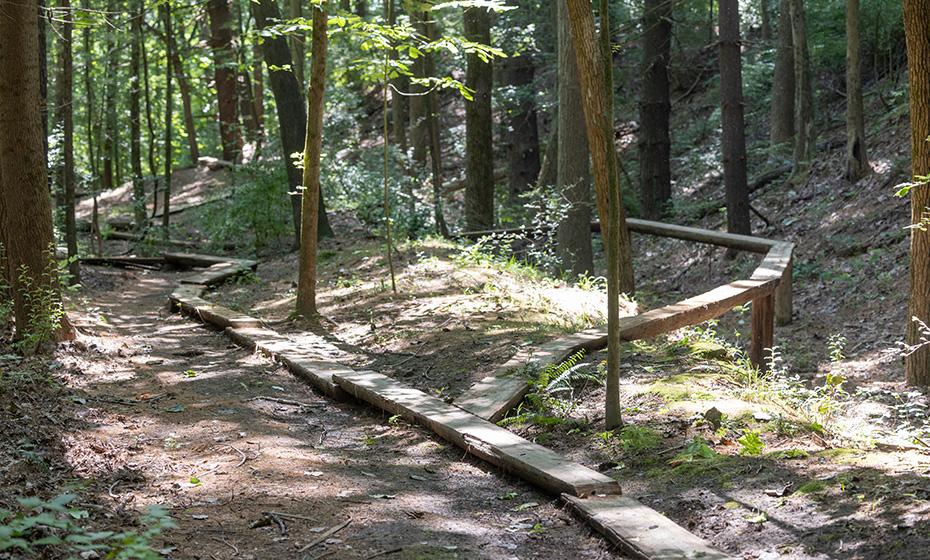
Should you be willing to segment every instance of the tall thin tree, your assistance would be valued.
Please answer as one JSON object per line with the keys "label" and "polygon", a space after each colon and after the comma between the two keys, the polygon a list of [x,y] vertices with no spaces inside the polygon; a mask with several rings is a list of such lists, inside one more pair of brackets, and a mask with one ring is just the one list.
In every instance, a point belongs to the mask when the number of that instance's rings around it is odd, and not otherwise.
{"label": "tall thin tree", "polygon": [[790,10],[792,26],[792,35],[795,76],[795,129],[794,160],[795,172],[800,172],[806,170],[813,156],[814,135],[813,92],[806,27],[806,20],[804,0],[790,0]]}
{"label": "tall thin tree", "polygon": [[236,78],[236,57],[233,45],[234,39],[232,15],[229,0],[209,0],[207,5],[210,21],[210,45],[213,53],[215,82],[217,91],[218,113],[223,159],[232,162],[238,162],[243,143],[238,122],[238,112]]}
{"label": "tall thin tree", "polygon": [[[493,68],[491,60],[483,58],[476,53],[467,54],[466,86],[473,90],[473,101],[467,101],[465,106],[466,136],[466,172],[465,209],[466,227],[470,230],[488,229],[494,227],[494,180],[492,138],[492,120],[491,103]],[[491,14],[487,7],[476,5],[464,8],[464,33],[468,40],[490,46]]]}
{"label": "tall thin tree", "polygon": [[744,111],[742,89],[742,71],[739,4],[738,0],[719,0],[718,5],[720,44],[719,54],[720,74],[722,134],[722,150],[727,210],[727,219],[728,231],[732,233],[751,234],[750,223],[745,136]]}
{"label": "tall thin tree", "polygon": [[139,0],[131,17],[131,30],[132,34],[130,74],[130,124],[131,160],[133,195],[133,206],[136,230],[143,231],[147,225],[147,215],[145,201],[145,191],[142,168],[141,139],[141,90],[143,86],[141,79],[142,20],[144,12],[143,2]]}
{"label": "tall thin tree", "polygon": [[671,101],[668,69],[670,61],[672,0],[645,0],[643,16],[643,48],[642,71],[643,81],[640,108],[640,126],[639,139],[641,199],[646,216],[654,219],[660,217],[671,200],[670,127]]}
{"label": "tall thin tree", "polygon": [[61,184],[64,194],[65,239],[68,253],[70,278],[73,283],[80,283],[80,264],[78,260],[78,247],[75,214],[75,183],[73,93],[73,18],[70,0],[58,0],[63,17],[59,33],[59,74],[56,86],[57,96],[57,119],[62,132],[62,151]]}
{"label": "tall thin tree", "polygon": [[167,0],[162,6],[162,11],[167,52],[165,72],[166,88],[165,92],[164,143],[164,181],[163,188],[162,221],[163,235],[167,240],[169,236],[170,216],[170,201],[172,186],[172,130],[173,108],[172,58],[174,47],[171,1]]}
{"label": "tall thin tree", "polygon": [[860,0],[846,0],[846,41],[847,45],[846,64],[847,134],[846,167],[845,178],[852,182],[857,181],[869,173],[870,169],[865,140],[865,129],[864,122],[860,51],[860,15]]}
{"label": "tall thin tree", "polygon": [[790,8],[790,0],[780,0],[778,21],[776,55],[772,85],[770,122],[771,120],[770,139],[772,145],[778,145],[792,140],[794,136],[795,104],[795,78],[792,23]]}

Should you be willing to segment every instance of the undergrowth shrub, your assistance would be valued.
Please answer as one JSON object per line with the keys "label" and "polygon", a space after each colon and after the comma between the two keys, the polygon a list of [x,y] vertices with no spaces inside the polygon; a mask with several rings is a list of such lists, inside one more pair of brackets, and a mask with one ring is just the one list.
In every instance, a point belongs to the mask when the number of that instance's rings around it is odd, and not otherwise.
{"label": "undergrowth shrub", "polygon": [[28,323],[24,326],[17,326],[17,341],[14,345],[17,351],[27,355],[35,352],[44,345],[54,341],[62,320],[66,316],[59,288],[62,276],[67,270],[67,260],[62,267],[54,258],[53,249],[47,252],[46,269],[41,272],[38,282],[24,265],[17,270],[17,282],[25,303],[29,310]]}

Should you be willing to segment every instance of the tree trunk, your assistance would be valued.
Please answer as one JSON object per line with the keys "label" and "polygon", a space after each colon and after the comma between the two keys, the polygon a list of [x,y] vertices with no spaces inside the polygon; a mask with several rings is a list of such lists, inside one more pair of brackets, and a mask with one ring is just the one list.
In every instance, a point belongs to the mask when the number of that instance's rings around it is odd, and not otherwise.
{"label": "tree trunk", "polygon": [[[143,10],[142,1],[138,1],[138,6],[132,14],[131,29],[132,33],[131,56],[130,101],[130,127],[132,180],[133,190],[133,208],[136,229],[141,232],[147,227],[147,217],[142,167],[141,144],[141,112],[140,101],[142,88],[140,66],[141,59],[142,27]],[[61,0],[65,2],[70,0]]]}
{"label": "tree trunk", "polygon": [[[473,231],[494,228],[494,188],[491,97],[493,70],[492,61],[482,61],[476,54],[467,54],[466,86],[473,90],[474,99],[465,103],[466,137],[466,171],[465,210],[466,228]],[[490,46],[490,28],[491,16],[489,10],[481,5],[464,9],[464,32],[467,40]]]}
{"label": "tree trunk", "polygon": [[[48,179],[50,180],[49,167],[48,88],[48,68],[47,37],[46,33],[47,13],[44,0],[38,0],[37,11],[37,25],[39,45],[38,52],[41,108],[41,129],[43,145],[43,157]],[[48,187],[52,189],[51,180]]]}
{"label": "tree trunk", "polygon": [[185,130],[191,161],[195,166],[200,158],[195,121],[193,115],[191,89],[182,58],[176,45],[172,52],[172,60],[179,92],[181,96]]}
{"label": "tree trunk", "polygon": [[772,39],[772,32],[769,0],[759,0],[760,4],[761,28],[761,37],[763,41],[767,42]]}
{"label": "tree trunk", "polygon": [[[594,19],[590,4],[587,0],[567,0],[571,31],[579,70],[587,135],[600,210],[605,206],[600,222],[606,226],[605,246],[607,250],[608,286],[608,347],[607,392],[605,421],[607,429],[614,429],[622,425],[619,398],[620,347],[619,310],[619,292],[632,290],[633,283],[630,244],[620,186],[617,154],[613,141],[613,128],[608,115],[607,92],[604,87],[606,80],[602,58],[604,53],[595,40]],[[604,27],[610,25],[606,10],[601,15]],[[606,205],[601,204],[601,199],[606,199]]]}
{"label": "tree trunk", "polygon": [[[104,103],[105,129],[101,153],[103,160],[103,171],[101,189],[106,190],[112,189],[115,185],[114,178],[114,153],[117,148],[115,137],[117,133],[116,95],[119,50],[115,42],[115,32],[111,31],[106,34],[105,48],[106,52],[106,71],[104,91]],[[109,0],[107,6],[107,18],[116,17],[117,7],[115,0]]]}
{"label": "tree trunk", "polygon": [[316,303],[317,216],[320,186],[320,165],[321,154],[327,55],[327,7],[325,3],[313,9],[312,26],[310,82],[307,97],[307,113],[303,181],[304,193],[302,205],[299,264],[299,277],[297,301],[297,312],[307,318],[312,318],[317,314]]}
{"label": "tree trunk", "polygon": [[254,105],[254,113],[257,127],[261,135],[264,136],[264,91],[263,58],[261,45],[256,42],[253,46],[252,65],[252,82],[253,92],[252,97]]}
{"label": "tree trunk", "polygon": [[152,190],[153,207],[152,216],[156,213],[157,209],[158,181],[158,171],[155,157],[156,139],[154,128],[150,90],[149,69],[143,25],[141,30],[140,49],[141,53],[144,85],[143,87],[145,103],[145,112],[148,138],[147,155],[149,174],[152,178],[153,185]]}
{"label": "tree trunk", "polygon": [[[59,34],[59,67],[60,73],[56,84],[57,98],[56,104],[58,112],[57,119],[62,131],[62,157],[61,184],[64,194],[65,238],[69,260],[69,272],[72,283],[80,283],[80,264],[77,259],[78,252],[75,216],[75,173],[74,150],[73,93],[73,24],[70,17],[66,17],[61,24]],[[59,0],[59,8],[66,14],[70,14],[71,10],[70,0]]]}
{"label": "tree trunk", "polygon": [[718,4],[720,44],[719,62],[720,66],[722,134],[722,151],[727,209],[728,233],[751,234],[747,177],[744,114],[742,90],[740,20],[738,0],[720,0]]}
{"label": "tree trunk", "polygon": [[790,9],[792,25],[792,33],[795,79],[795,130],[794,163],[796,172],[806,169],[812,157],[815,140],[813,126],[813,95],[810,65],[806,35],[804,0],[790,0]]}
{"label": "tree trunk", "polygon": [[556,167],[556,188],[567,207],[567,211],[557,229],[557,250],[562,270],[571,272],[572,276],[583,274],[594,274],[593,254],[590,225],[592,219],[591,188],[588,142],[583,111],[577,59],[569,21],[568,6],[564,0],[559,0],[557,23],[558,47],[557,53],[558,75],[558,112],[556,122],[558,133]]}
{"label": "tree trunk", "polygon": [[173,107],[172,58],[174,50],[174,42],[172,21],[171,2],[166,2],[162,6],[167,53],[165,71],[166,89],[165,93],[164,144],[164,183],[163,188],[162,221],[163,235],[165,239],[169,239],[170,213],[170,199],[172,184],[172,129]]}
{"label": "tree trunk", "polygon": [[[399,76],[392,81],[393,87],[391,98],[391,107],[392,129],[395,143],[403,154],[407,153],[407,137],[406,130],[408,115],[408,97],[397,92],[407,92],[409,88],[409,79],[405,76]],[[386,19],[390,25],[396,25],[397,16],[396,9],[396,0],[385,0]],[[397,59],[397,51],[392,51],[391,55],[392,59]]]}
{"label": "tree trunk", "polygon": [[[429,141],[429,135],[426,120],[429,109],[429,102],[424,95],[420,95],[425,91],[423,87],[418,85],[411,85],[411,91],[414,95],[409,98],[409,111],[410,141],[412,148],[412,155],[414,162],[419,166],[426,165],[427,152]],[[419,12],[413,11],[411,15],[411,21],[418,33],[428,37],[426,21],[430,17],[428,12]],[[428,75],[425,68],[426,62],[425,56],[413,60],[412,71],[414,77],[422,78]]]}
{"label": "tree trunk", "polygon": [[[303,184],[302,172],[295,166],[290,154],[304,151],[307,116],[303,96],[292,72],[273,71],[268,73],[268,80],[275,99],[282,147],[282,154],[288,178],[287,193],[298,191],[296,187]],[[283,67],[291,65],[290,53],[286,40],[282,37],[266,38],[261,49],[267,67]],[[269,21],[278,20],[281,16],[275,0],[261,0],[250,4],[258,29],[268,26]],[[321,237],[330,237],[333,233],[328,221],[322,191],[319,192],[317,234]],[[301,194],[291,194],[295,240],[299,245],[301,234]]]}
{"label": "tree trunk", "polygon": [[[442,202],[443,179],[442,170],[442,157],[440,127],[439,96],[437,91],[432,90],[425,97],[425,120],[429,141],[429,147],[432,175],[434,222],[437,234],[445,238],[449,238],[449,231],[444,216]],[[426,75],[432,75],[435,70],[434,53],[427,52],[421,59]],[[437,40],[437,35],[434,22],[430,21],[424,27],[425,35],[430,41]]]}
{"label": "tree trunk", "polygon": [[671,200],[670,135],[669,131],[671,106],[668,69],[670,60],[672,0],[645,0],[643,21],[644,38],[642,70],[643,86],[640,114],[639,142],[641,199],[645,215],[651,219],[656,219],[662,216]]}
{"label": "tree trunk", "polygon": [[[912,157],[912,173],[915,178],[930,175],[930,144],[927,140],[930,136],[930,28],[927,24],[927,15],[930,11],[930,0],[904,0],[904,24],[906,35],[908,67]],[[921,343],[921,338],[927,334],[922,332],[918,320],[930,326],[930,232],[925,228],[911,228],[910,259],[910,295],[906,336],[907,344],[915,346]],[[906,383],[913,385],[930,386],[930,345],[924,345],[905,358]],[[924,223],[930,204],[930,184],[920,184],[911,189],[911,220],[914,225]]]}
{"label": "tree trunk", "polygon": [[859,0],[846,0],[846,7],[847,61],[846,78],[847,100],[847,140],[846,179],[854,183],[869,173],[871,169],[869,164],[865,141],[865,133],[863,109],[863,95],[862,90],[859,30],[860,21],[859,12]]}
{"label": "tree trunk", "polygon": [[[34,314],[41,311],[33,309],[27,292],[35,289],[48,290],[58,298],[58,278],[54,263],[54,243],[51,205],[41,132],[42,115],[39,72],[38,3],[33,0],[5,4],[0,22],[0,177],[0,205],[5,206],[3,231],[6,243],[6,257],[14,300],[14,313],[17,337],[21,338],[28,333]],[[58,333],[59,340],[73,336],[73,331],[65,316]]]}
{"label": "tree trunk", "polygon": [[779,7],[778,42],[776,49],[776,58],[772,86],[771,119],[770,139],[773,146],[790,141],[794,137],[795,105],[795,78],[794,59],[790,5],[791,0],[780,0]]}
{"label": "tree trunk", "polygon": [[218,113],[223,160],[238,163],[242,147],[242,140],[239,128],[236,86],[236,58],[233,46],[234,38],[229,0],[209,0],[207,5],[210,21],[210,45],[213,53],[218,106]]}
{"label": "tree trunk", "polygon": [[558,126],[557,119],[552,123],[552,127],[541,164],[539,174],[536,180],[536,187],[541,188],[557,185],[558,156],[559,152],[558,141]]}
{"label": "tree trunk", "polygon": [[539,136],[537,118],[537,109],[535,101],[535,64],[530,54],[505,58],[502,65],[502,82],[512,89],[513,103],[506,109],[507,119],[507,146],[509,197],[511,204],[518,204],[520,195],[532,187],[539,175],[540,169]]}
{"label": "tree trunk", "polygon": [[[304,45],[305,37],[303,33],[294,33],[289,36],[289,44],[293,66],[292,67],[295,77],[302,92],[305,85],[304,74],[304,64],[305,60],[304,51]],[[286,0],[286,12],[289,19],[302,18],[302,6],[300,0]]]}

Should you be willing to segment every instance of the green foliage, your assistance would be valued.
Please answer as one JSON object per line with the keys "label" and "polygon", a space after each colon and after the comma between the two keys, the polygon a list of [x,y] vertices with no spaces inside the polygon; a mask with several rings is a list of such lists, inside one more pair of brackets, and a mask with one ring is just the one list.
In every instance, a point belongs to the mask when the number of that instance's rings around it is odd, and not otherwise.
{"label": "green foliage", "polygon": [[65,313],[59,289],[59,281],[60,269],[53,252],[48,250],[46,269],[41,272],[38,280],[23,264],[18,271],[18,286],[29,312],[28,322],[24,327],[18,326],[17,341],[14,346],[22,354],[32,354],[45,345],[54,341]]}
{"label": "green foliage", "polygon": [[761,454],[765,446],[758,431],[752,430],[745,430],[743,435],[736,441],[741,445],[740,455],[757,456]]}
{"label": "green foliage", "polygon": [[[4,275],[0,274],[0,327],[11,319],[13,311],[13,298],[10,285],[7,282]],[[0,263],[5,262],[5,247],[0,243]]]}
{"label": "green foliage", "polygon": [[153,542],[162,532],[175,526],[165,509],[153,506],[142,519],[143,532],[92,531],[78,522],[89,517],[88,511],[70,507],[76,496],[66,493],[49,501],[44,501],[38,498],[21,498],[17,500],[21,507],[19,511],[0,510],[0,553],[5,552],[48,557],[53,549],[75,557],[103,557],[114,560],[158,560],[162,556],[154,547]]}
{"label": "green foliage", "polygon": [[632,454],[641,454],[656,449],[659,445],[661,441],[661,435],[655,431],[647,427],[629,425],[622,428],[619,433],[620,446],[625,453]]}
{"label": "green foliage", "polygon": [[265,163],[236,167],[233,173],[236,186],[231,195],[201,207],[203,226],[212,241],[220,245],[248,240],[255,251],[261,250],[272,241],[290,233],[292,221],[290,200],[281,186],[287,184],[284,166]]}

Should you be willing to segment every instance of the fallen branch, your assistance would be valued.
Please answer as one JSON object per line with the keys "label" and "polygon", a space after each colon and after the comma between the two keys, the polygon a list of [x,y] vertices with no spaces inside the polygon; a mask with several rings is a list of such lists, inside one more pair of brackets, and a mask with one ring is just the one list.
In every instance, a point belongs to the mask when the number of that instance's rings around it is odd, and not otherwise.
{"label": "fallen branch", "polygon": [[298,553],[303,553],[323,542],[331,536],[344,528],[350,524],[353,518],[349,517],[346,521],[327,530],[315,540],[298,550]]}

